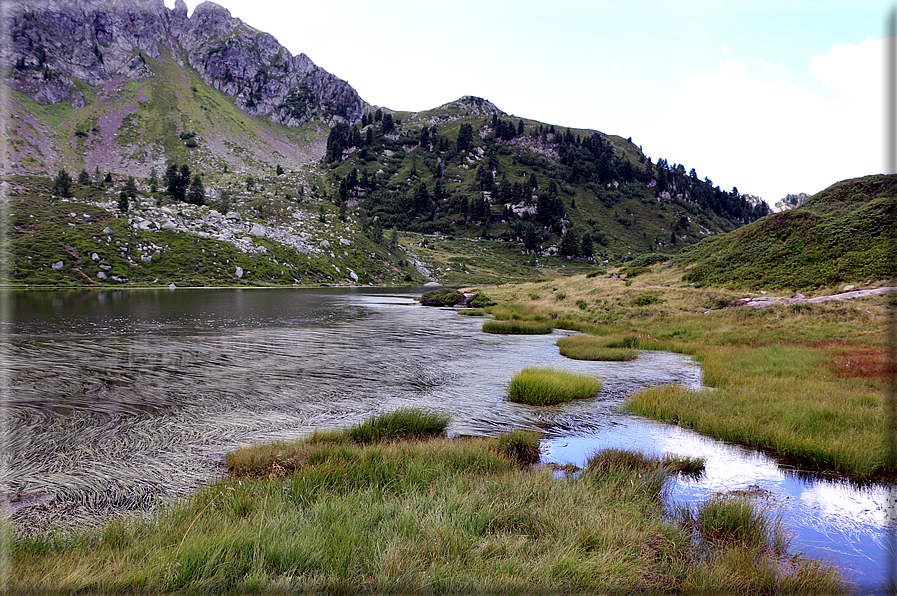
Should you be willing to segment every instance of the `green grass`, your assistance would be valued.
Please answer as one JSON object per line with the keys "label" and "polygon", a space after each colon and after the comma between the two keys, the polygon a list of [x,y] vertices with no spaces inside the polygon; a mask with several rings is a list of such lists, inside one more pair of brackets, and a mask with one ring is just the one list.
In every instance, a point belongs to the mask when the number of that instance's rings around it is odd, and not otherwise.
{"label": "green grass", "polygon": [[[605,346],[646,350],[666,350],[690,355],[702,365],[703,383],[713,391],[693,391],[681,386],[651,388],[634,395],[627,408],[635,413],[675,423],[714,437],[760,449],[786,463],[866,479],[884,475],[894,470],[885,450],[886,338],[886,300],[879,296],[858,300],[814,304],[809,308],[773,307],[760,309],[739,307],[707,310],[714,305],[739,301],[731,291],[683,286],[680,275],[668,268],[640,276],[629,287],[620,279],[580,277],[497,287],[487,291],[500,304],[489,309],[503,311],[508,318],[546,315],[556,327],[587,329],[606,341]],[[663,299],[648,306],[634,306],[632,298],[650,292]],[[551,301],[552,287],[569,295],[564,302]],[[574,304],[581,299],[590,305],[586,311]],[[819,293],[823,294],[841,290],[839,286]]]}
{"label": "green grass", "polygon": [[449,423],[448,417],[438,414],[411,408],[396,411],[391,414],[373,417],[360,424],[349,429],[348,436],[352,441],[364,444],[388,440],[407,439],[423,439],[438,436],[444,433]]}
{"label": "green grass", "polygon": [[539,321],[512,320],[505,321],[496,320],[486,320],[483,325],[483,332],[495,334],[511,334],[522,335],[545,334],[551,333],[553,329],[553,325],[549,322]]}
{"label": "green grass", "polygon": [[702,457],[685,456],[674,454],[665,454],[662,460],[663,466],[668,470],[675,473],[687,476],[700,476],[705,470],[706,458]]}
{"label": "green grass", "polygon": [[512,459],[522,464],[530,464],[537,463],[540,458],[540,435],[537,431],[529,430],[516,430],[499,435],[498,440],[499,450]]}
{"label": "green grass", "polygon": [[594,396],[600,388],[601,382],[595,377],[552,368],[526,367],[512,378],[508,386],[509,401],[541,406],[554,405],[570,401],[574,399],[584,399]]}
{"label": "green grass", "polygon": [[684,522],[674,523],[663,513],[666,471],[658,461],[643,458],[636,472],[623,465],[559,479],[548,469],[522,466],[501,447],[501,438],[354,443],[341,430],[301,441],[244,449],[247,458],[262,462],[273,452],[290,451],[302,462],[285,472],[271,459],[269,471],[226,478],[154,514],[152,518],[113,522],[105,528],[62,536],[47,535],[16,539],[11,546],[6,588],[13,593],[250,593],[432,593],[699,593],[717,587],[717,581],[733,592],[755,591],[762,584],[766,593],[783,593],[797,575],[807,592],[842,593],[847,587],[829,567],[796,557],[779,569],[775,553],[738,542],[695,544]]}
{"label": "green grass", "polygon": [[557,342],[561,355],[572,359],[581,360],[606,361],[628,361],[637,357],[639,351],[625,347],[608,347],[609,339],[586,335],[578,335],[569,337],[559,338]]}
{"label": "green grass", "polygon": [[897,199],[897,176],[878,175],[842,181],[810,198],[800,207],[766,217],[729,234],[714,237],[684,251],[673,261],[687,269],[682,280],[696,284],[760,289],[765,288],[814,289],[849,282],[893,278],[897,273],[894,255],[893,215]]}

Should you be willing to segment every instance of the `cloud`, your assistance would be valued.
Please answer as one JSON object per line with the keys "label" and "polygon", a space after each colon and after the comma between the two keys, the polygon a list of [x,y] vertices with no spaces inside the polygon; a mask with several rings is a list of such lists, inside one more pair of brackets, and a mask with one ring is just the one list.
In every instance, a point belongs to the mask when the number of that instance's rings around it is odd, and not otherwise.
{"label": "cloud", "polygon": [[765,60],[758,58],[755,62],[763,66],[764,72],[768,72],[778,74],[787,74],[784,62],[779,62],[778,64],[774,64],[770,61]]}
{"label": "cloud", "polygon": [[620,70],[621,68],[621,66],[619,62],[618,61],[614,61],[613,60],[612,65],[613,70]]}
{"label": "cloud", "polygon": [[789,193],[816,192],[839,180],[880,172],[882,160],[880,68],[868,64],[871,58],[880,55],[880,41],[868,40],[859,46],[834,45],[825,56],[815,56],[810,67],[814,75],[838,93],[837,97],[823,97],[799,88],[788,80],[764,81],[749,72],[745,63],[737,59],[728,58],[717,72],[689,76],[672,92],[652,125],[654,129],[641,134],[647,153],[697,169],[699,176],[708,175],[725,190],[737,185],[740,192],[760,195],[768,201],[774,202]]}
{"label": "cloud", "polygon": [[811,74],[829,88],[851,101],[861,101],[865,99],[879,99],[882,95],[881,81],[883,74],[883,41],[869,38],[858,44],[837,44],[831,47],[825,55],[815,54],[809,64]]}

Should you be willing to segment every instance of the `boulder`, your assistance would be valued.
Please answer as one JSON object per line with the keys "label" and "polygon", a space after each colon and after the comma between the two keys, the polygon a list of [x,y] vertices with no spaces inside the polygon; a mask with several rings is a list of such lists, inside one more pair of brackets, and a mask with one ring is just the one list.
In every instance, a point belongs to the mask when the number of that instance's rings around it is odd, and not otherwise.
{"label": "boulder", "polygon": [[56,262],[55,262],[51,265],[52,269],[57,270],[62,270],[64,266],[64,262],[62,261],[58,261]]}
{"label": "boulder", "polygon": [[242,278],[244,273],[244,271],[241,266],[237,266],[235,271],[235,275],[239,278]]}

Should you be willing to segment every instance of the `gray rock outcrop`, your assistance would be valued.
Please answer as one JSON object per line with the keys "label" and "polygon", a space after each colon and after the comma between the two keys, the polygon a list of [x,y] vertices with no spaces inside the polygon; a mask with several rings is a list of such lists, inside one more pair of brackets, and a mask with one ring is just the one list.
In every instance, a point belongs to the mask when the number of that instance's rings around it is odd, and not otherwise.
{"label": "gray rock outcrop", "polygon": [[181,0],[169,11],[161,0],[12,0],[8,6],[5,26],[11,40],[0,49],[0,65],[11,69],[9,80],[13,87],[43,105],[65,101],[82,108],[86,100],[76,87],[76,79],[96,88],[120,77],[141,81],[154,75],[148,59],[163,59],[166,52],[175,57],[185,55],[190,65],[198,71],[206,83],[234,98],[234,102],[247,113],[289,126],[298,126],[314,119],[357,121],[372,109],[349,84],[317,66],[304,53],[294,56],[271,35],[252,28],[230,14],[228,10],[211,2],[200,3],[188,19],[186,4]]}

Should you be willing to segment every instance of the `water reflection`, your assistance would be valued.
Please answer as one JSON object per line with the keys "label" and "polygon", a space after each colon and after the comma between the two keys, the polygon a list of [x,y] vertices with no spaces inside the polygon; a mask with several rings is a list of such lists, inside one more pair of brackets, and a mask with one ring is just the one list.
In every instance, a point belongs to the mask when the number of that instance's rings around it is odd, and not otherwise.
{"label": "water reflection", "polygon": [[[521,427],[541,427],[548,460],[582,464],[589,452],[608,446],[622,446],[657,453],[701,454],[709,458],[705,477],[676,484],[673,498],[694,501],[710,493],[757,485],[768,491],[770,500],[786,509],[800,549],[815,556],[828,555],[856,570],[861,581],[876,577],[884,559],[885,489],[819,481],[784,470],[762,454],[704,438],[684,430],[619,413],[620,402],[635,390],[652,384],[676,382],[700,387],[701,369],[687,356],[649,351],[626,363],[572,361],[559,356],[554,336],[507,336],[482,334],[482,319],[462,317],[449,310],[418,307],[408,293],[366,289],[14,292],[15,319],[5,327],[12,389],[4,442],[8,446],[2,480],[8,494],[24,494],[14,518],[23,529],[52,522],[97,521],[111,510],[151,508],[161,498],[182,495],[219,474],[222,454],[239,446],[307,435],[314,429],[344,426],[375,414],[413,405],[449,414],[453,434],[485,435]],[[598,376],[605,381],[597,397],[547,409],[511,403],[505,399],[505,384],[526,365],[549,365]]]}

